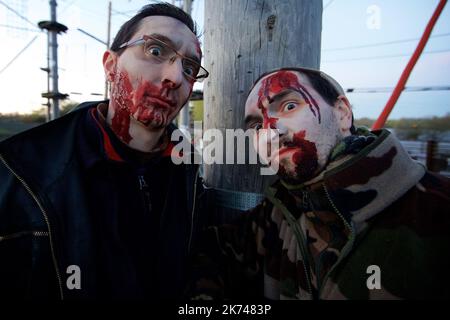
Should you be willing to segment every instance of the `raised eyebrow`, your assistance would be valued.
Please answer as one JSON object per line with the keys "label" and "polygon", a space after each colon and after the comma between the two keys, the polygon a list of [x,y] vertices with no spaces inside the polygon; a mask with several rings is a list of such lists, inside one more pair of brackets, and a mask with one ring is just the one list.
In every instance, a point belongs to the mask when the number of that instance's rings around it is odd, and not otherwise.
{"label": "raised eyebrow", "polygon": [[[175,43],[169,38],[161,34],[151,34],[150,36],[162,41],[170,45],[174,49],[179,47],[179,44]],[[190,59],[199,64],[200,64],[200,58],[194,55],[185,56],[185,57]]]}
{"label": "raised eyebrow", "polygon": [[286,96],[294,92],[298,92],[296,90],[290,89],[286,89],[279,93],[278,93],[271,97],[268,97],[268,100],[269,104],[273,104],[272,103],[282,99]]}
{"label": "raised eyebrow", "polygon": [[149,36],[157,39],[163,41],[163,42],[168,44],[169,45],[173,48],[177,48],[180,46],[176,43],[175,43],[169,38],[161,34],[153,33],[155,34],[150,34]]}

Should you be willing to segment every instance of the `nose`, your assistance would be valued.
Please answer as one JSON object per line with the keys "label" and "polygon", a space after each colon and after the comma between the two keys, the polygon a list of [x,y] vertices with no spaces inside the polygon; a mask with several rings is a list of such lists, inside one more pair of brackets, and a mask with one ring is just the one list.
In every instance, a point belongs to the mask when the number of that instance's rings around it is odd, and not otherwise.
{"label": "nose", "polygon": [[276,127],[277,127],[278,133],[280,138],[284,136],[288,133],[288,128],[280,121],[278,121]]}
{"label": "nose", "polygon": [[287,137],[288,130],[286,126],[284,125],[279,121],[276,121],[278,122],[271,127],[267,129],[267,136],[264,137],[267,139],[267,143],[271,143],[282,144],[285,140]]}
{"label": "nose", "polygon": [[162,73],[162,79],[161,77],[163,87],[171,89],[176,89],[181,86],[183,79],[184,79],[182,62],[178,57],[174,57],[166,62],[164,65]]}
{"label": "nose", "polygon": [[272,117],[267,113],[265,113],[264,118],[263,128],[274,132],[280,138],[286,134],[287,134],[288,130],[286,126],[282,124],[282,120],[278,118]]}

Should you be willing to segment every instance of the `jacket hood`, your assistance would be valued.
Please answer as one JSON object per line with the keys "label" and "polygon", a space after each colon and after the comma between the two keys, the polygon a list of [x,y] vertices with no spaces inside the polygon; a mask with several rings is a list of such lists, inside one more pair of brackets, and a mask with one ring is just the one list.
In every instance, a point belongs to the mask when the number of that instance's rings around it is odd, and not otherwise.
{"label": "jacket hood", "polygon": [[326,197],[335,211],[342,216],[349,223],[355,226],[358,233],[364,222],[375,216],[401,197],[423,177],[426,171],[424,166],[411,158],[398,139],[387,130],[374,131],[376,139],[356,154],[348,155],[332,162],[315,178],[301,185],[290,185],[282,181],[282,185],[291,192],[302,192],[306,191],[317,196]]}

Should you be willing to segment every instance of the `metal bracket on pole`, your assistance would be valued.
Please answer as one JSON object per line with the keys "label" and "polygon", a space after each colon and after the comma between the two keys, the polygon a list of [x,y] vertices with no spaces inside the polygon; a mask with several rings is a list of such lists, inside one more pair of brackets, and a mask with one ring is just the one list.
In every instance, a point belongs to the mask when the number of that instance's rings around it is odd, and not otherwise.
{"label": "metal bracket on pole", "polygon": [[58,87],[58,72],[57,35],[68,30],[66,26],[56,21],[56,8],[57,4],[55,0],[49,0],[51,21],[40,21],[38,24],[39,28],[47,30],[48,40],[48,47],[49,59],[47,68],[41,69],[48,73],[48,83],[49,87],[51,82],[51,89],[48,87],[48,92],[42,94],[42,97],[47,98],[52,100],[52,105],[51,120],[56,119],[59,115],[59,100],[66,99],[69,95],[60,93]]}
{"label": "metal bracket on pole", "polygon": [[222,189],[213,189],[209,192],[213,192],[215,205],[226,208],[229,208],[237,210],[246,211],[255,207],[262,202],[265,197],[263,194],[246,192],[234,191]]}

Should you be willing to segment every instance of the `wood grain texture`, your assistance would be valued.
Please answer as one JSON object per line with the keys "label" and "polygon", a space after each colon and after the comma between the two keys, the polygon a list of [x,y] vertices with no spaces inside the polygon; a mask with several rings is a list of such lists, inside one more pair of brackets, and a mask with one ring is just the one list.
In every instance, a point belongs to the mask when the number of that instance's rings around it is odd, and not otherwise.
{"label": "wood grain texture", "polygon": [[[243,128],[244,107],[246,98],[254,81],[263,73],[276,68],[289,66],[296,67],[300,66],[318,68],[320,64],[320,53],[322,18],[322,0],[205,0],[205,27],[204,31],[205,67],[210,73],[204,84],[204,129],[216,128],[220,130],[238,128]],[[240,191],[261,193],[263,189],[272,179],[260,175],[258,165],[215,165],[205,165],[205,181],[208,186]]]}

